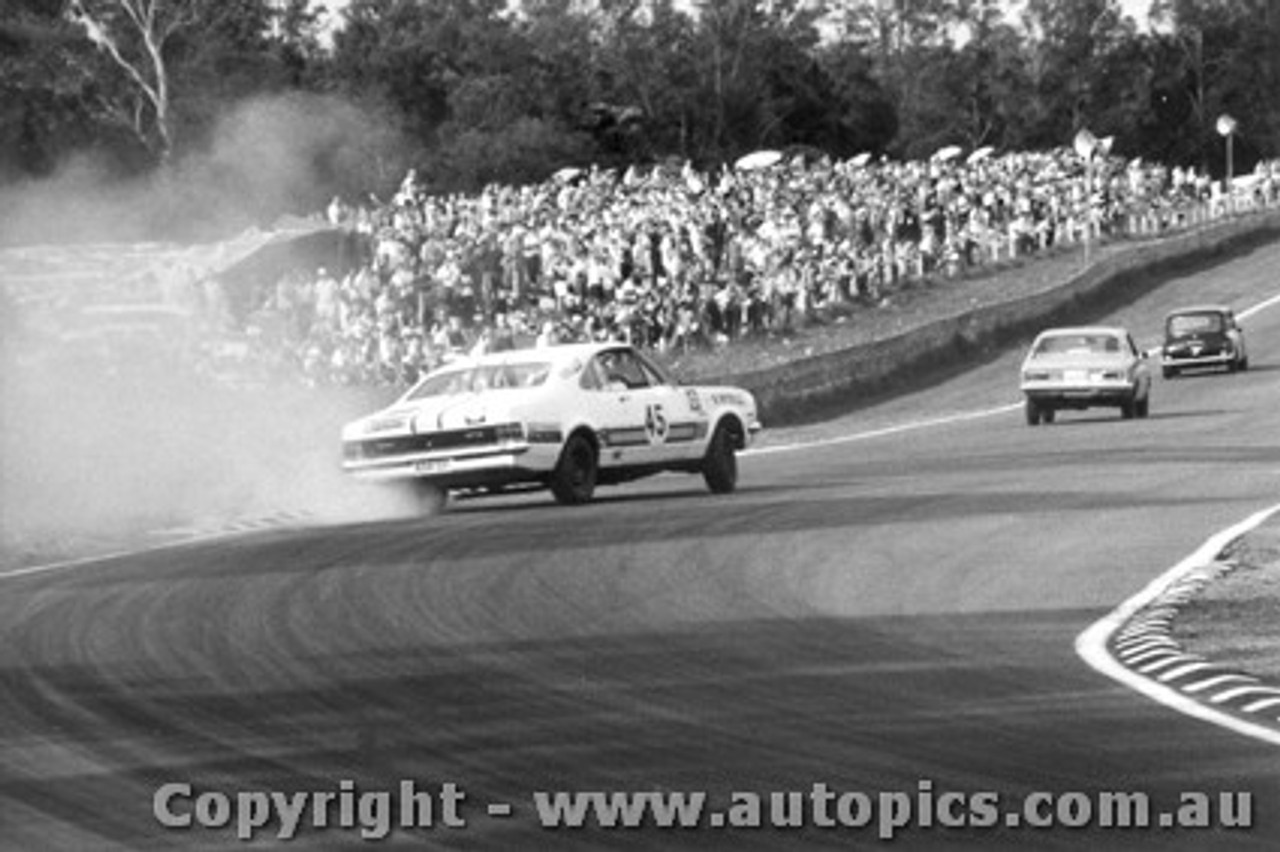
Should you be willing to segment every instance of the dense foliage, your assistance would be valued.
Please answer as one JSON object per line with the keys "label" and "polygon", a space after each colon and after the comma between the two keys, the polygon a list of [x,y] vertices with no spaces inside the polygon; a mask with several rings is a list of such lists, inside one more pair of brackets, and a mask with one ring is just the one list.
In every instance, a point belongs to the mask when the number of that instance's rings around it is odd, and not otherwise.
{"label": "dense foliage", "polygon": [[[1150,29],[1122,16],[1118,0],[1025,0],[1015,18],[996,0],[520,0],[352,0],[332,17],[308,0],[0,0],[0,183],[53,176],[72,160],[87,158],[109,176],[154,176],[195,161],[215,181],[247,160],[302,159],[306,178],[259,202],[258,213],[318,209],[331,196],[391,191],[409,166],[435,191],[473,191],[486,184],[540,181],[561,167],[689,160],[707,168],[760,148],[821,151],[843,159],[862,151],[916,159],[949,144],[1005,150],[1042,149],[1066,143],[1081,126],[1115,139],[1114,152],[1223,173],[1226,147],[1214,128],[1219,115],[1230,112],[1240,123],[1232,145],[1237,172],[1280,150],[1280,8],[1270,0],[1155,0]],[[262,175],[238,178],[250,194]]]}

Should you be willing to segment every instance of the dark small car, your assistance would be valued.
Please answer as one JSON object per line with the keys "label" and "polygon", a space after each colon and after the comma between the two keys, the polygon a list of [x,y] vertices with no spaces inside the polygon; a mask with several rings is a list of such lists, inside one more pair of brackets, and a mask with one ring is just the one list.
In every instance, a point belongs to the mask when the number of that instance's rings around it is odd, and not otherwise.
{"label": "dark small car", "polygon": [[1162,373],[1165,378],[1171,378],[1186,369],[1209,368],[1224,368],[1229,372],[1248,370],[1248,356],[1243,332],[1230,308],[1222,305],[1202,305],[1178,309],[1168,314],[1165,321],[1165,337],[1162,349]]}

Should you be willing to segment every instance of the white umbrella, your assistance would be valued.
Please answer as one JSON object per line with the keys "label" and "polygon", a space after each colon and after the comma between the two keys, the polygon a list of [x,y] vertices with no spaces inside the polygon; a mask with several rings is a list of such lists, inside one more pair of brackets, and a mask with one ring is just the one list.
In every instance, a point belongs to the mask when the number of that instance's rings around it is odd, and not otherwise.
{"label": "white umbrella", "polygon": [[870,160],[871,156],[871,152],[862,152],[852,158],[849,162],[852,165],[860,168],[866,166]]}
{"label": "white umbrella", "polygon": [[783,159],[782,153],[774,150],[761,150],[741,157],[735,163],[735,169],[746,171],[768,168]]}
{"label": "white umbrella", "polygon": [[932,155],[932,160],[940,162],[945,162],[954,159],[960,155],[962,150],[959,146],[951,145],[940,149]]}
{"label": "white umbrella", "polygon": [[577,177],[583,173],[583,169],[576,167],[565,167],[554,173],[553,180],[557,182],[567,182]]}
{"label": "white umbrella", "polygon": [[994,151],[993,146],[982,146],[971,153],[966,160],[967,164],[973,164],[984,160],[991,156]]}

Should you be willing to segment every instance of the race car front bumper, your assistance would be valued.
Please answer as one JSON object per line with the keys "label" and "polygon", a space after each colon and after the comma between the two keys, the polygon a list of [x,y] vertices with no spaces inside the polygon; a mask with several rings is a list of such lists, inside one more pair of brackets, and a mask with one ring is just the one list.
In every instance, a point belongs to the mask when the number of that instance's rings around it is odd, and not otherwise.
{"label": "race car front bumper", "polygon": [[1225,350],[1211,354],[1202,354],[1197,356],[1165,354],[1162,359],[1162,366],[1166,369],[1188,369],[1221,367],[1228,366],[1237,360],[1233,350]]}

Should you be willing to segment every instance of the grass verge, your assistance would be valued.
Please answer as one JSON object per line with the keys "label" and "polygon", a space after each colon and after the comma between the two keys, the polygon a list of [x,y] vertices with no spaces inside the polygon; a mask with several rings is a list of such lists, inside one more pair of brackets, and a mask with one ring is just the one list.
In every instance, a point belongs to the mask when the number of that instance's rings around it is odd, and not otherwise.
{"label": "grass verge", "polygon": [[1280,681],[1280,518],[1274,518],[1232,544],[1223,557],[1238,564],[1235,569],[1207,585],[1195,598],[1182,608],[1173,623],[1172,637],[1187,651],[1271,681]]}

